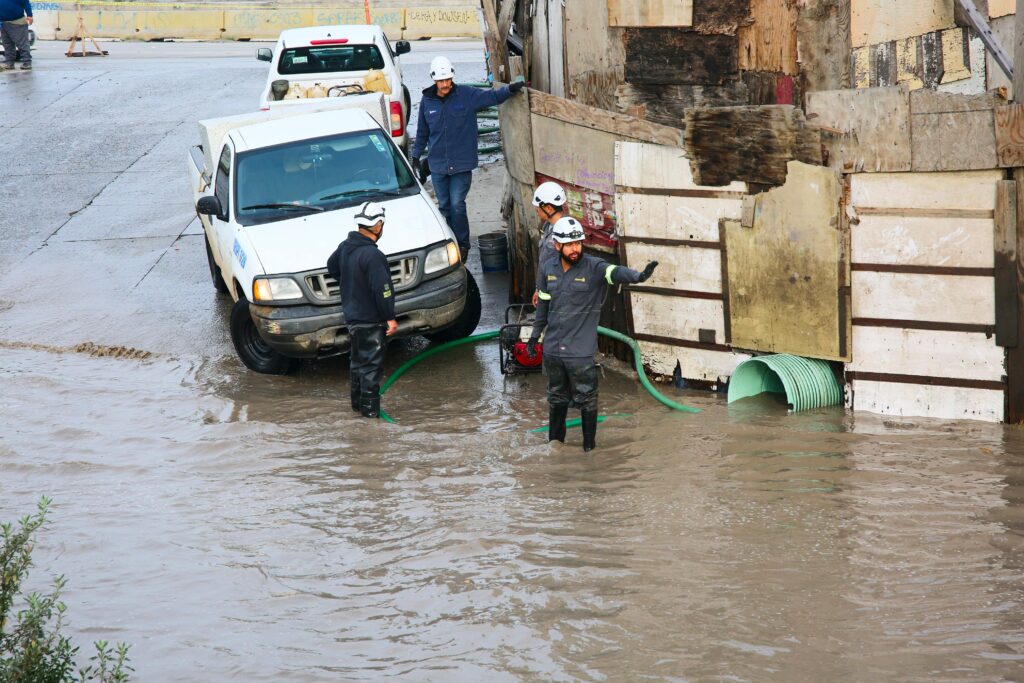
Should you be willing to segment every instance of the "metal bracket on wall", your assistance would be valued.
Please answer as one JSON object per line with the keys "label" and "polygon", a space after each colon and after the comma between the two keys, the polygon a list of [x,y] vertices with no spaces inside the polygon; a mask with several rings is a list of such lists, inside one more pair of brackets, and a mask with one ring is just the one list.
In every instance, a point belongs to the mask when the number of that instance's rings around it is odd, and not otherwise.
{"label": "metal bracket on wall", "polygon": [[955,7],[966,23],[978,33],[986,48],[991,54],[1008,79],[1013,80],[1013,61],[1003,48],[989,26],[986,16],[979,10],[973,0],[955,0]]}

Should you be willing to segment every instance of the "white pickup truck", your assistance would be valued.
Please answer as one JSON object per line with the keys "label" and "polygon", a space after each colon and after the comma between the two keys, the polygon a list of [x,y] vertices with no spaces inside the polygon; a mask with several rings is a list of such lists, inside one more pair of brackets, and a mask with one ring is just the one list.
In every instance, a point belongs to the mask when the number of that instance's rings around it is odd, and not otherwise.
{"label": "white pickup truck", "polygon": [[265,86],[260,97],[260,109],[299,106],[321,98],[345,96],[371,90],[382,92],[388,97],[387,106],[389,121],[385,124],[399,148],[407,152],[409,140],[406,130],[411,107],[410,95],[403,83],[398,57],[412,50],[408,41],[397,41],[393,49],[381,28],[374,25],[334,25],[282,30],[275,48],[258,48],[257,59],[271,63]]}
{"label": "white pickup truck", "polygon": [[475,282],[463,265],[451,231],[385,128],[380,93],[346,98],[345,105],[363,102],[365,106],[313,113],[269,111],[199,122],[203,144],[190,149],[188,167],[196,210],[204,229],[210,274],[217,290],[231,295],[235,302],[230,315],[230,335],[241,361],[253,371],[282,375],[295,369],[300,359],[324,357],[348,351],[349,340],[336,281],[327,275],[326,260],[353,227],[353,218],[364,201],[382,202],[386,210],[386,227],[379,246],[388,257],[395,289],[398,336],[421,334],[436,342],[469,336],[480,320],[480,293]]}

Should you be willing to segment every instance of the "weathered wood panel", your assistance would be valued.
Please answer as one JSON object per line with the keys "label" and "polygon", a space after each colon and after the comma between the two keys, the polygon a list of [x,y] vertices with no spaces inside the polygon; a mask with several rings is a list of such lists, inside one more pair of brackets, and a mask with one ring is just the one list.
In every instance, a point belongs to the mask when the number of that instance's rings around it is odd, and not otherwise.
{"label": "weathered wood panel", "polygon": [[979,53],[978,48],[963,29],[953,28],[856,48],[851,53],[852,85],[857,88],[903,86],[911,90],[926,88],[934,89],[941,84],[944,91],[971,94],[984,92],[984,46]]}
{"label": "weathered wood panel", "polygon": [[532,126],[529,99],[529,90],[525,89],[520,96],[511,98],[498,109],[504,155],[509,173],[514,179],[522,183],[533,183],[535,174],[533,157]]}
{"label": "weathered wood panel", "polygon": [[535,114],[579,126],[663,145],[681,147],[683,138],[682,129],[664,126],[637,118],[584,105],[537,91],[531,91],[530,102],[531,111]]}
{"label": "weathered wood panel", "polygon": [[955,23],[953,9],[953,0],[851,0],[851,39],[853,47],[875,44],[953,27]]}
{"label": "weathered wood panel", "polygon": [[625,83],[618,84],[614,83],[607,87],[603,94],[613,93],[615,102],[609,107],[626,114],[664,125],[679,128],[684,126],[685,109],[696,107],[712,107],[735,106],[749,104],[748,89],[743,81],[734,81],[718,86],[682,85],[644,85]]}
{"label": "weathered wood panel", "polygon": [[741,75],[742,81],[746,86],[748,93],[748,100],[745,104],[756,105],[795,105],[803,102],[794,77],[785,74],[770,72],[744,71]]}
{"label": "weathered wood panel", "polygon": [[995,344],[994,340],[982,333],[922,330],[858,326],[853,327],[853,357],[846,370],[894,374],[1000,381],[1005,372],[1003,350]]}
{"label": "weathered wood panel", "polygon": [[994,243],[994,277],[996,309],[995,313],[996,321],[995,340],[998,345],[1004,347],[1017,347],[1020,341],[1018,332],[1020,311],[1018,298],[1018,279],[1017,232],[1018,228],[1016,182],[1011,179],[997,183],[997,200]]}
{"label": "weathered wood panel", "polygon": [[693,22],[693,0],[607,0],[608,16],[609,25],[617,27],[689,27]]}
{"label": "weathered wood panel", "polygon": [[922,90],[910,93],[911,124],[912,171],[921,172],[991,169],[997,166],[995,127],[993,110],[998,101],[992,94],[969,96]]}
{"label": "weathered wood panel", "polygon": [[850,0],[806,0],[800,8],[797,22],[798,52],[800,65],[801,85],[804,92],[835,90],[851,87],[849,55],[852,47],[850,33]]}
{"label": "weathered wood panel", "polygon": [[918,321],[930,321],[982,325],[994,325],[994,289],[992,277],[946,275],[928,275],[884,272],[854,271],[852,275],[852,305],[854,318],[873,318]]}
{"label": "weathered wood panel", "polygon": [[695,348],[689,348],[645,341],[640,341],[643,361],[653,372],[668,376],[673,374],[677,361],[680,365],[681,373],[685,379],[713,383],[724,382],[741,362],[750,358],[747,354],[732,353],[725,351],[717,351]]}
{"label": "weathered wood panel", "polygon": [[722,344],[725,338],[723,304],[721,300],[674,297],[648,293],[628,291],[633,318],[634,329],[636,333],[698,342],[701,329],[714,330],[716,343]]}
{"label": "weathered wood panel", "polygon": [[744,228],[740,222],[725,221],[729,307],[732,344],[739,348],[769,352],[778,352],[827,359],[844,359],[846,317],[841,315],[839,301],[840,279],[838,263],[847,249],[840,219],[840,206],[843,190],[840,174],[833,170],[791,161],[787,185],[757,195],[752,228]]}
{"label": "weathered wood panel", "polygon": [[535,172],[610,195],[615,194],[614,169],[615,141],[622,138],[613,134],[539,115],[532,114],[532,129]]}
{"label": "weathered wood panel", "polygon": [[530,85],[537,90],[546,92],[550,91],[550,39],[548,27],[548,3],[544,0],[533,3],[534,9],[532,36],[530,42],[531,53],[530,66]]}
{"label": "weathered wood panel", "polygon": [[955,173],[873,174],[858,174],[851,177],[851,202],[856,207],[892,208],[895,215],[902,209],[933,210],[937,212],[944,210],[993,211],[995,207],[995,183],[1003,179],[1003,171],[994,170],[990,171],[968,171]]}
{"label": "weathered wood panel", "polygon": [[674,84],[691,85],[718,85],[735,78],[738,71],[738,44],[736,36],[726,35],[706,35],[693,32],[659,28],[641,29],[628,28],[624,30],[625,61],[624,72],[626,82],[637,84],[666,85]]}
{"label": "weathered wood panel", "polygon": [[722,274],[721,251],[710,249],[679,247],[671,248],[640,243],[630,243],[624,245],[627,261],[633,267],[640,269],[647,263],[655,260],[659,261],[659,266],[652,277],[643,286],[717,294],[722,292]]}
{"label": "weathered wood panel", "polygon": [[[1007,54],[1012,58],[1015,44],[1015,16],[1011,15],[993,19],[990,23],[990,27],[996,39]],[[1011,100],[1015,99],[1012,87],[1012,81],[1002,70],[995,59],[986,59],[987,78],[986,85],[986,90],[995,90],[1005,87],[1006,99]]]}
{"label": "weathered wood panel", "polygon": [[702,1],[697,3],[693,10],[693,30],[707,34],[735,34],[738,28],[750,22],[750,0],[716,0],[712,2]]}
{"label": "weathered wood panel", "polygon": [[735,182],[725,187],[713,187],[700,185],[694,180],[688,158],[682,148],[649,144],[624,142],[616,145],[616,185],[654,189],[700,190],[747,192],[747,185],[741,182]]}
{"label": "weathered wood panel", "polygon": [[793,0],[750,0],[750,11],[752,23],[738,28],[739,68],[745,70],[780,72],[790,75],[797,75],[797,2]]}
{"label": "weathered wood panel", "polygon": [[725,185],[737,181],[782,186],[786,181],[787,165],[792,159],[809,164],[821,164],[821,137],[818,130],[808,126],[802,111],[791,106],[776,105],[759,107],[729,107],[686,111],[685,149],[691,161],[695,182],[704,185]]}
{"label": "weathered wood panel", "polygon": [[887,216],[862,216],[858,224],[851,229],[852,261],[858,263],[983,268],[993,268],[993,220],[981,218],[938,218]]}
{"label": "weathered wood panel", "polygon": [[575,3],[565,3],[564,11],[565,29],[563,37],[565,42],[565,74],[568,96],[582,104],[609,110],[615,110],[615,87],[622,83],[625,54],[620,30],[608,27],[607,4],[603,2]]}
{"label": "weathered wood panel", "polygon": [[941,419],[973,419],[994,422],[1001,421],[1003,414],[1003,391],[992,390],[855,380],[851,384],[854,401],[854,409],[890,415],[925,417]]}
{"label": "weathered wood panel", "polygon": [[995,135],[999,165],[1003,167],[1024,167],[1024,104],[1013,104],[996,107],[994,114],[995,126]]}
{"label": "weathered wood panel", "polygon": [[620,235],[627,237],[635,236],[662,239],[686,240],[701,242],[720,242],[719,223],[721,219],[740,220],[742,202],[739,198],[731,200],[708,198],[656,196],[620,192],[616,198]]}
{"label": "weathered wood panel", "polygon": [[912,160],[910,138],[910,113],[909,92],[904,87],[813,92],[807,94],[807,116],[810,123],[823,128],[822,140],[828,151],[828,166],[846,173],[857,172],[910,171]]}

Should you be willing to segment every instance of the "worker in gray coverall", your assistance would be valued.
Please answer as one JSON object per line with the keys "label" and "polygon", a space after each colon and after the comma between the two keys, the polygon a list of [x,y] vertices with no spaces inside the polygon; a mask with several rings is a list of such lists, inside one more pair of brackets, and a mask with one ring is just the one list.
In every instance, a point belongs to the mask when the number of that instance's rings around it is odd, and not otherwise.
{"label": "worker in gray coverall", "polygon": [[564,441],[566,432],[566,417],[571,401],[582,410],[583,451],[590,451],[595,447],[598,410],[598,371],[594,358],[597,348],[597,329],[606,287],[610,285],[639,283],[650,279],[658,261],[649,262],[643,271],[612,265],[592,255],[583,254],[582,248],[585,237],[582,225],[575,218],[563,217],[554,226],[552,234],[560,259],[541,261],[539,301],[532,333],[527,345],[527,353],[532,357],[536,356],[538,339],[544,331],[543,368],[548,380],[549,422],[549,441]]}
{"label": "worker in gray coverall", "polygon": [[537,286],[531,300],[534,307],[538,306],[538,297],[537,292],[541,287],[539,276],[541,269],[541,264],[547,259],[558,260],[558,254],[555,248],[552,233],[554,224],[567,214],[567,198],[565,190],[555,182],[546,181],[537,188],[534,194],[532,202],[538,217],[542,221],[540,227],[541,235],[538,246],[538,277]]}

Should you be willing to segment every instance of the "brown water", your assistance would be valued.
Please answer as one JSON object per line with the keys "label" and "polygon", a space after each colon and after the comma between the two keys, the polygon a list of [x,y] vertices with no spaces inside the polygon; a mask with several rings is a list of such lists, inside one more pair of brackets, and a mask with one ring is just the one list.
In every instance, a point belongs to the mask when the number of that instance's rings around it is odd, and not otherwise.
{"label": "brown water", "polygon": [[[540,377],[501,379],[492,345],[429,361],[401,379],[384,402],[402,424],[392,427],[352,417],[339,390],[347,379],[341,362],[321,363],[285,380],[240,372],[235,361],[31,349],[13,346],[0,350],[0,519],[31,512],[40,493],[54,497],[53,524],[40,543],[33,587],[57,573],[67,574],[71,633],[83,643],[100,638],[131,641],[137,681],[318,681],[394,679],[416,681],[593,680],[716,681],[1019,680],[1024,678],[1024,431],[975,423],[896,420],[832,410],[792,416],[768,400],[728,407],[720,395],[694,393],[681,399],[705,409],[700,415],[669,414],[626,377],[609,371],[602,390],[602,413],[632,413],[601,426],[598,452],[583,456],[577,429],[568,446],[550,446],[526,430],[546,422]],[[412,349],[393,349],[391,367]]]}

